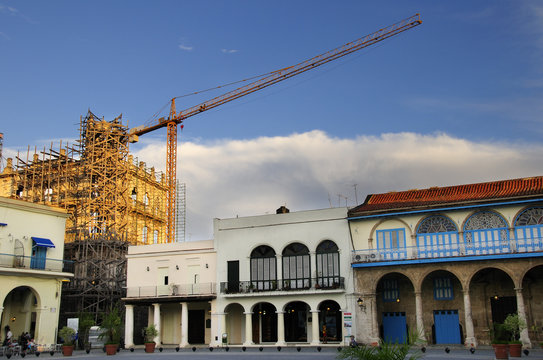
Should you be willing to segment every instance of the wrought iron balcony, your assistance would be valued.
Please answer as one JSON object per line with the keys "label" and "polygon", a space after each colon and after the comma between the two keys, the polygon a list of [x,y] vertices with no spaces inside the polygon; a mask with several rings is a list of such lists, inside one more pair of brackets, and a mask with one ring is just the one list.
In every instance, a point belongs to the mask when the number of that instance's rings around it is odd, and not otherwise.
{"label": "wrought iron balcony", "polygon": [[143,297],[179,296],[184,297],[194,296],[211,295],[216,294],[215,283],[195,283],[193,284],[175,284],[152,286],[128,287],[126,296],[136,298]]}
{"label": "wrought iron balcony", "polygon": [[503,240],[468,242],[453,242],[442,244],[437,244],[423,245],[390,249],[374,249],[354,250],[352,254],[352,263],[360,263],[385,262],[403,260],[437,259],[446,258],[475,257],[481,256],[496,255],[509,255],[513,257],[531,253],[543,253],[543,238],[525,238],[523,239]]}
{"label": "wrought iron balcony", "polygon": [[223,294],[246,294],[260,292],[294,291],[317,290],[328,290],[345,289],[344,277],[334,276],[329,277],[309,278],[296,279],[243,281],[231,282],[220,282],[220,292]]}
{"label": "wrought iron balcony", "polygon": [[60,259],[54,259],[46,257],[45,258],[39,257],[19,255],[0,253],[0,267],[4,267],[22,269],[42,270],[56,272],[63,272],[74,273],[74,268],[73,261]]}

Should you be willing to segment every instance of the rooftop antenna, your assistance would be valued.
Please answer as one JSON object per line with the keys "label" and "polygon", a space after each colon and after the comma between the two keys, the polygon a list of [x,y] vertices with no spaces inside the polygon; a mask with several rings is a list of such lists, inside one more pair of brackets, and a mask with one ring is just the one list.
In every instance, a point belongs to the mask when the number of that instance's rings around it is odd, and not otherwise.
{"label": "rooftop antenna", "polygon": [[353,184],[355,195],[355,205],[356,205],[360,204],[358,203],[357,190],[357,185],[359,184]]}
{"label": "rooftop antenna", "polygon": [[3,133],[0,133],[0,172],[2,171],[2,167],[3,159],[2,155],[3,139]]}

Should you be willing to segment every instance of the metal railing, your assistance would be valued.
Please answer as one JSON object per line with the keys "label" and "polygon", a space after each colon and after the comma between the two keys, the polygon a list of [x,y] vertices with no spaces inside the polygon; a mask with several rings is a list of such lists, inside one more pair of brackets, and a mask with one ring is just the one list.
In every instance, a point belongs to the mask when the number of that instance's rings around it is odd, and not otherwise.
{"label": "metal railing", "polygon": [[195,283],[193,284],[175,284],[152,286],[127,287],[127,297],[149,297],[172,296],[189,296],[212,295],[216,294],[215,283]]}
{"label": "metal railing", "polygon": [[328,290],[345,289],[344,277],[336,276],[332,276],[328,277],[308,278],[292,279],[264,280],[229,282],[220,282],[220,292],[223,294],[245,294],[262,292],[291,291],[320,290]]}
{"label": "metal railing", "polygon": [[73,261],[61,259],[43,258],[28,256],[0,253],[0,267],[16,268],[21,269],[43,270],[50,271],[74,273],[74,265]]}
{"label": "metal railing", "polygon": [[512,254],[510,255],[537,252],[543,252],[543,239],[539,238],[524,238],[522,239],[513,239],[499,240],[484,242],[473,242],[469,243],[459,242],[453,242],[445,244],[436,244],[422,245],[390,249],[372,249],[354,250],[352,254],[352,263],[382,262],[402,260],[431,259],[458,257]]}

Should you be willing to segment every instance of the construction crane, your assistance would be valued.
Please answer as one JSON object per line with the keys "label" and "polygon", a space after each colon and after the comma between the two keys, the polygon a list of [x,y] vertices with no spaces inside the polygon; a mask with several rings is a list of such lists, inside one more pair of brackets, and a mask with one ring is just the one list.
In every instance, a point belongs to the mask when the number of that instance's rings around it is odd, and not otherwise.
{"label": "construction crane", "polygon": [[153,120],[149,124],[130,129],[130,142],[137,142],[139,136],[161,128],[167,127],[167,142],[166,185],[168,189],[166,202],[167,210],[167,228],[166,239],[168,243],[174,242],[175,201],[176,172],[177,156],[177,125],[181,124],[188,118],[214,108],[292,77],[367,47],[420,25],[422,21],[418,13],[410,17],[332,50],[292,66],[268,73],[258,80],[184,110],[176,111],[175,98],[171,99],[169,116]]}

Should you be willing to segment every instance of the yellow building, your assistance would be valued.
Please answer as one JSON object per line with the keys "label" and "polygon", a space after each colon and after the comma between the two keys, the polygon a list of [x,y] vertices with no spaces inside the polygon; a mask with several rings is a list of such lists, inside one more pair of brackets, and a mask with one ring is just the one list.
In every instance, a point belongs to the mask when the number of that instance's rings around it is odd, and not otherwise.
{"label": "yellow building", "polygon": [[64,210],[48,206],[0,197],[0,305],[1,338],[5,339],[7,325],[16,340],[22,332],[29,332],[37,344],[49,346],[56,343],[56,337],[61,295],[62,282],[73,277],[71,263],[63,260],[65,223],[68,216]]}

